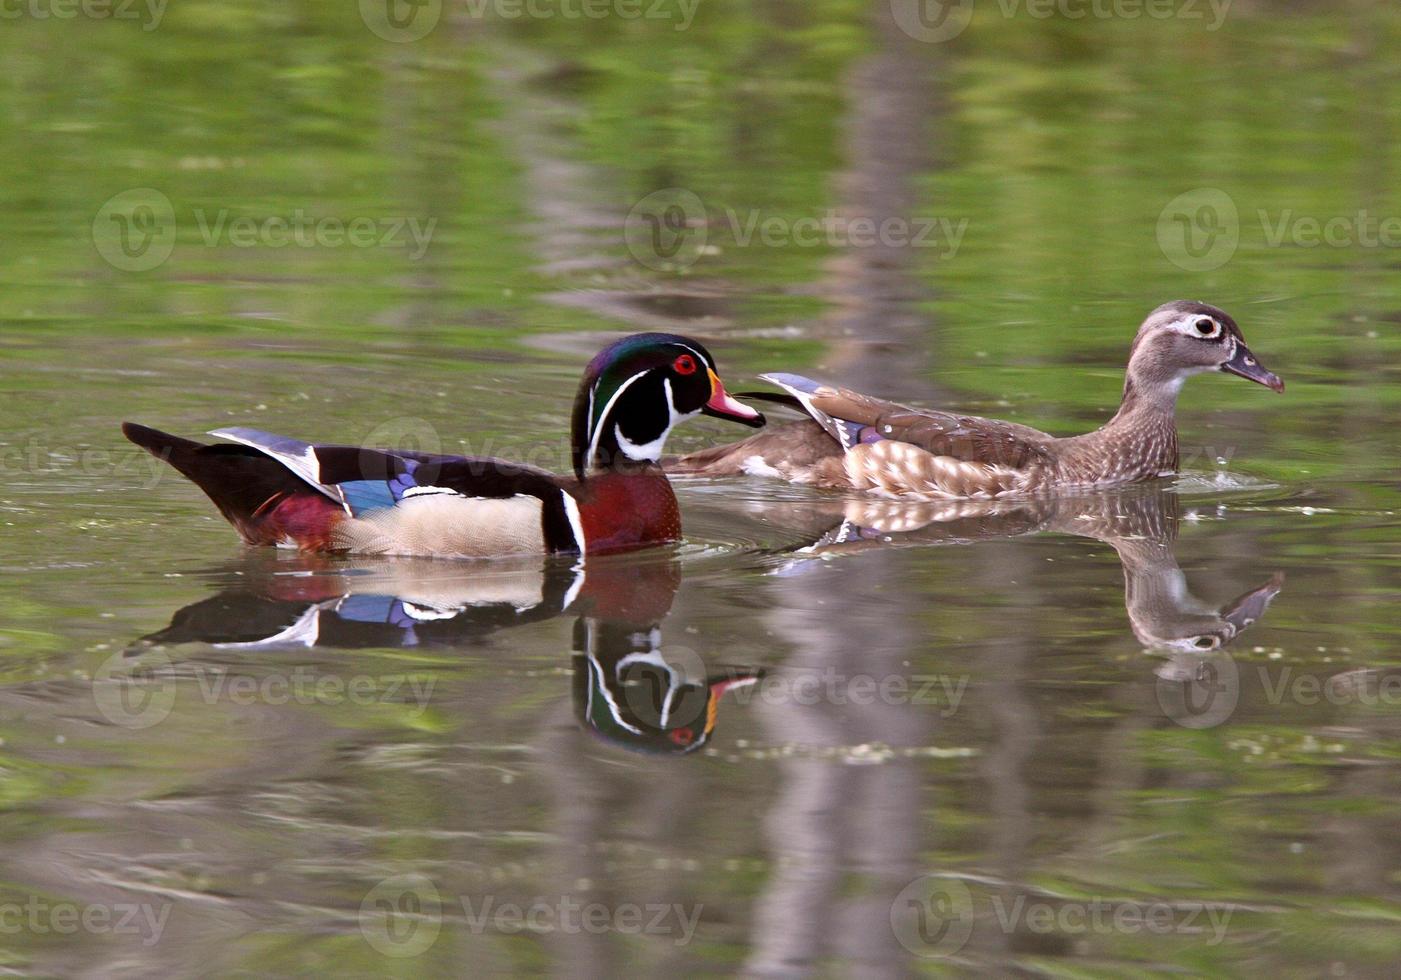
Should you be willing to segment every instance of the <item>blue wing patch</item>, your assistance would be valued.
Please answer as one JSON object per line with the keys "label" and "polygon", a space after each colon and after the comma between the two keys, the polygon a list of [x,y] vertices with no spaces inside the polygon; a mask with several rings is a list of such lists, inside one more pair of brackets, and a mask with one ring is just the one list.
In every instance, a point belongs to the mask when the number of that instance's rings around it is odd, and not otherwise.
{"label": "blue wing patch", "polygon": [[837,418],[832,416],[833,428],[837,431],[839,442],[844,450],[850,450],[863,441],[863,432],[867,427],[861,424]]}
{"label": "blue wing patch", "polygon": [[353,516],[358,516],[369,511],[382,509],[394,506],[395,498],[388,483],[381,481],[356,481],[337,485]]}
{"label": "blue wing patch", "polygon": [[348,481],[336,485],[353,516],[359,516],[367,512],[396,506],[405,496],[414,496],[413,491],[425,492],[436,488],[421,488],[413,476],[420,463],[412,459],[403,459],[404,471],[387,480],[376,479]]}
{"label": "blue wing patch", "polygon": [[367,623],[391,623],[402,626],[395,618],[398,602],[397,597],[374,594],[352,594],[341,600],[336,607],[336,614],[345,620]]}

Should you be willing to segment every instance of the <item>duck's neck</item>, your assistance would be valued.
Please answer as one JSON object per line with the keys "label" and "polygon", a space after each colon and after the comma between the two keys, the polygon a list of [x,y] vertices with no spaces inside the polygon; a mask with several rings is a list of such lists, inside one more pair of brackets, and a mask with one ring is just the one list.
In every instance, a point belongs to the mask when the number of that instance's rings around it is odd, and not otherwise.
{"label": "duck's neck", "polygon": [[660,456],[666,433],[649,445],[639,445],[628,440],[626,435],[613,426],[602,434],[597,444],[591,447],[586,447],[582,455],[587,461],[585,471],[586,476],[613,473],[620,474],[661,473]]}
{"label": "duck's neck", "polygon": [[1175,406],[1182,378],[1145,385],[1130,375],[1126,380],[1123,398],[1116,414],[1099,429],[1069,441],[1063,460],[1065,475],[1070,482],[1086,484],[1137,482],[1176,471],[1178,458]]}
{"label": "duck's neck", "polygon": [[1126,376],[1121,404],[1116,414],[1103,428],[1108,428],[1126,418],[1139,418],[1155,415],[1165,416],[1171,422],[1174,418],[1177,398],[1185,380],[1183,376],[1149,382],[1136,379],[1132,373]]}

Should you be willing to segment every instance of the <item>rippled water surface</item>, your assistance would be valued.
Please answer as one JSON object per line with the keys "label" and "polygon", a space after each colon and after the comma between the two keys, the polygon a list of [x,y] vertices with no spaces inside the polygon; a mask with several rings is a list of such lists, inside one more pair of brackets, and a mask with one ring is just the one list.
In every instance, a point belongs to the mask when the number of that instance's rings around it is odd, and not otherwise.
{"label": "rippled water surface", "polygon": [[[885,3],[703,1],[692,21],[484,17],[453,3],[420,41],[377,37],[352,5],[172,3],[158,24],[30,16],[5,21],[0,169],[0,970],[43,975],[998,975],[1392,976],[1401,957],[1401,663],[1397,643],[1401,287],[1394,247],[1301,241],[1297,220],[1398,216],[1398,20],[1390,7],[1241,3],[1214,30],[1193,19],[1006,17],[990,6],[946,44],[907,36]],[[747,479],[679,480],[684,545],[589,563],[384,561],[247,551],[197,490],[120,439],[126,417],[186,434],[244,424],[319,440],[501,455],[566,468],[568,412],[581,366],[611,336],[656,328],[703,337],[734,391],[777,369],[830,378],[879,395],[1079,432],[1112,414],[1133,329],[1152,306],[1185,295],[1226,307],[1286,394],[1214,374],[1188,382],[1179,408],[1184,474],[1155,486],[1043,502],[898,506]],[[800,221],[842,229],[853,218],[945,228],[932,248],[784,238]],[[265,232],[298,216],[372,223],[373,241],[274,242]],[[684,217],[658,252],[634,207],[663,189]],[[172,208],[112,223],[112,197],[134,190]],[[688,450],[744,434],[702,419],[672,439]],[[1195,193],[1179,227],[1170,202]]]}

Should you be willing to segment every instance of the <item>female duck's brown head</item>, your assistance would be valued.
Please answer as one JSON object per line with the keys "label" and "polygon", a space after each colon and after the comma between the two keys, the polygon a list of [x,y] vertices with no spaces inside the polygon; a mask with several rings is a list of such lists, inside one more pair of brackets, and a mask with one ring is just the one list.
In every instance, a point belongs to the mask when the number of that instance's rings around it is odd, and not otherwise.
{"label": "female duck's brown head", "polygon": [[1133,344],[1126,376],[1125,400],[1132,395],[1153,403],[1172,403],[1186,378],[1194,374],[1215,370],[1236,374],[1282,393],[1284,382],[1262,366],[1249,349],[1234,319],[1218,308],[1199,302],[1178,300],[1162,305],[1150,313],[1141,326]]}

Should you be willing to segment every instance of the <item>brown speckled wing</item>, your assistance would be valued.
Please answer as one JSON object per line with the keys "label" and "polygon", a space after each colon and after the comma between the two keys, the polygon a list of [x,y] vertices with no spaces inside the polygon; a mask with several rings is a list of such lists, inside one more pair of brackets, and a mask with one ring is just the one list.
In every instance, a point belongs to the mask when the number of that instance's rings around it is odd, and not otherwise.
{"label": "brown speckled wing", "polygon": [[811,406],[836,419],[872,427],[881,438],[910,443],[936,456],[947,456],[964,462],[981,463],[1018,470],[1046,465],[1049,461],[1047,446],[1052,437],[1029,427],[1007,422],[932,410],[917,409],[878,399],[845,389],[824,385],[811,395]]}

